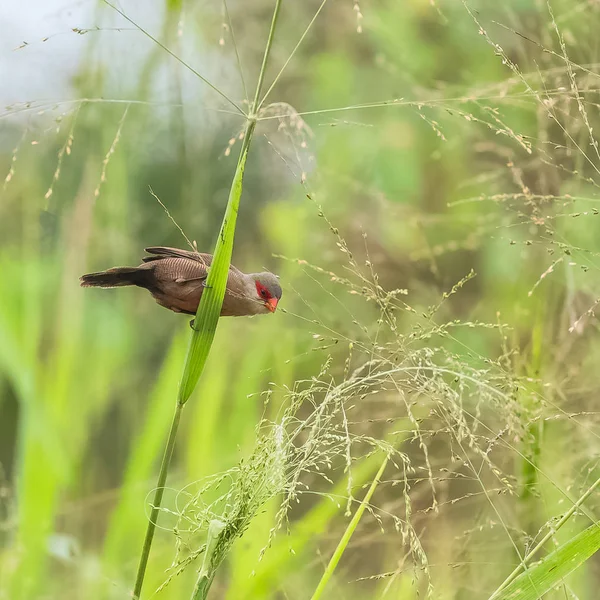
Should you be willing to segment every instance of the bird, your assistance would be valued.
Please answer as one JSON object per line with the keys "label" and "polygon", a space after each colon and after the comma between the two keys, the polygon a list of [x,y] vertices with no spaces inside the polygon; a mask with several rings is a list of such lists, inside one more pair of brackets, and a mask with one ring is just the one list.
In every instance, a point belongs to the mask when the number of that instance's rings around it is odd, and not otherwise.
{"label": "bird", "polygon": [[[85,274],[80,277],[80,286],[85,287],[111,288],[125,286],[135,286],[147,289],[159,305],[174,312],[195,315],[204,289],[213,257],[209,254],[169,247],[153,246],[144,249],[148,255],[142,259],[142,264],[137,267],[116,267],[100,272]],[[244,274],[232,264],[229,269],[225,295],[221,310],[221,316],[249,316],[275,312],[282,295],[282,290],[277,276],[270,272]],[[194,327],[193,319],[189,326]]]}

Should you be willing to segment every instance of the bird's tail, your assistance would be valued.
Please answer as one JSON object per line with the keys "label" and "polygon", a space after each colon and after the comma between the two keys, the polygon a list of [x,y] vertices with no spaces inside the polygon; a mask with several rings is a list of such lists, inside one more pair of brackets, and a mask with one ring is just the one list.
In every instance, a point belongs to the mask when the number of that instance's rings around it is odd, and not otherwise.
{"label": "bird's tail", "polygon": [[142,269],[135,267],[117,267],[101,272],[86,274],[80,277],[80,283],[81,287],[94,287],[109,288],[134,285],[142,287],[147,287],[151,274],[148,269]]}

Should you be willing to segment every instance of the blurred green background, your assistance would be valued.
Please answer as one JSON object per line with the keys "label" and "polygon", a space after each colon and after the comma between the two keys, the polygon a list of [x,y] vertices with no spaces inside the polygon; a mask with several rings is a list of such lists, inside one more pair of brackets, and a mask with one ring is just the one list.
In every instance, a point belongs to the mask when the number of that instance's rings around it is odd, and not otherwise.
{"label": "blurred green background", "polygon": [[[343,377],[349,344],[378,329],[378,307],[331,279],[329,272],[361,282],[331,227],[337,228],[367,280],[374,270],[383,289],[407,289],[406,301],[415,311],[398,313],[395,336],[419,332],[418,320],[472,270],[476,273],[426,321],[440,326],[458,321],[451,336],[439,331],[430,341],[467,367],[503,371],[497,384],[511,404],[494,407],[487,398],[464,409],[466,436],[439,416],[434,392],[407,390],[418,419],[410,423],[397,391],[382,388],[376,399],[360,399],[355,422],[366,436],[384,437],[387,423],[403,423],[396,447],[414,467],[412,486],[403,486],[403,466],[390,467],[372,502],[383,512],[366,514],[329,587],[328,598],[486,598],[518,562],[516,553],[534,545],[569,504],[561,490],[574,500],[598,478],[598,324],[594,314],[600,289],[600,156],[598,148],[600,5],[590,0],[513,0],[506,2],[439,0],[328,1],[310,28],[321,1],[284,2],[265,84],[269,87],[307,28],[305,39],[269,95],[248,162],[232,262],[244,271],[270,269],[280,275],[284,293],[279,312],[270,317],[221,321],[206,371],[186,410],[168,486],[173,490],[231,467],[253,450],[257,424],[266,410],[260,392],[272,387],[276,403],[285,403],[285,389],[319,374],[321,364],[331,355],[333,377]],[[159,308],[143,290],[81,290],[80,274],[120,265],[137,265],[147,245],[185,246],[185,240],[152,194],[151,189],[201,251],[212,251],[225,206],[244,120],[190,71],[105,3],[56,1],[0,8],[2,87],[0,133],[0,599],[81,599],[130,597],[154,482],[172,412],[189,336],[188,319]],[[345,526],[344,500],[306,494],[289,514],[289,526],[259,560],[277,509],[269,504],[235,546],[212,587],[215,599],[309,599]],[[264,0],[228,3],[202,2],[124,0],[118,5],[131,19],[240,104],[246,97],[231,35],[233,27],[246,87],[254,89],[274,3]],[[166,517],[153,548],[145,589],[147,598],[164,582],[176,551],[171,521]],[[548,598],[597,598],[599,565],[593,558]],[[189,598],[196,575],[190,566],[155,597]],[[555,536],[557,544],[589,524],[599,500],[592,494],[583,515]],[[358,498],[378,467],[357,454],[354,486]],[[343,460],[321,492],[345,495]],[[411,519],[415,540],[396,532],[390,514]],[[356,368],[370,358],[359,343],[349,362]],[[431,482],[437,493],[438,509],[432,510]],[[166,507],[174,507],[174,491],[166,494]],[[500,475],[484,460],[490,455]]]}

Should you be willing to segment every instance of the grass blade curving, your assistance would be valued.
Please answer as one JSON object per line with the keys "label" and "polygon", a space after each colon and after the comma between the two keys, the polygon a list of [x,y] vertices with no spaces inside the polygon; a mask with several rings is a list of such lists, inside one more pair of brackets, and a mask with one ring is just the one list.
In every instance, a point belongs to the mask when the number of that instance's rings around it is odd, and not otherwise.
{"label": "grass blade curving", "polygon": [[600,526],[595,524],[580,533],[548,555],[532,568],[525,571],[515,579],[498,594],[494,593],[492,597],[496,600],[536,600],[558,585],[568,575],[579,567],[595,553],[600,547]]}
{"label": "grass blade curving", "polygon": [[213,262],[210,268],[206,284],[196,315],[194,329],[190,343],[178,396],[178,403],[185,404],[193,391],[204,368],[214,337],[225,293],[233,246],[235,228],[242,190],[243,177],[249,146],[256,123],[254,119],[248,121],[238,162],[225,214],[215,249]]}

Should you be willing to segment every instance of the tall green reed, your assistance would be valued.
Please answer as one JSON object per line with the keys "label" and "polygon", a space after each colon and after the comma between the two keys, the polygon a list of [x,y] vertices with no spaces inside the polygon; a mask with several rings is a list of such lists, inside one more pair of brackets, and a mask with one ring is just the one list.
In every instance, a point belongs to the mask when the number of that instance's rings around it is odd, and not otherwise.
{"label": "tall green reed", "polygon": [[[228,202],[215,248],[213,261],[208,276],[205,289],[197,311],[179,390],[174,414],[160,469],[137,573],[133,594],[134,598],[140,597],[157,521],[183,409],[204,369],[214,338],[225,293],[233,246],[236,222],[243,188],[243,180],[246,162],[257,120],[257,112],[260,108],[260,97],[281,5],[281,0],[276,1],[259,76],[254,99],[247,117],[243,140],[229,195]],[[203,597],[207,594],[212,578],[201,578]]]}

